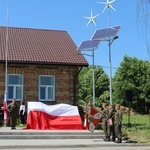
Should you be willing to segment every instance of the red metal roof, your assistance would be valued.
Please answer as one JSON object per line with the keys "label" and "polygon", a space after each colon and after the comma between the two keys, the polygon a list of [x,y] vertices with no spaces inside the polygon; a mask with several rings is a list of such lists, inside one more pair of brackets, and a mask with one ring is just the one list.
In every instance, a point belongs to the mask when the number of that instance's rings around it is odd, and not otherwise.
{"label": "red metal roof", "polygon": [[[34,63],[55,64],[62,64],[71,65],[86,66],[89,64],[88,63],[84,57],[77,49],[77,47],[72,39],[66,31],[53,30],[37,29],[19,28],[9,27],[8,32],[8,62],[23,63]],[[5,61],[6,41],[6,27],[0,27],[0,60],[1,62]]]}

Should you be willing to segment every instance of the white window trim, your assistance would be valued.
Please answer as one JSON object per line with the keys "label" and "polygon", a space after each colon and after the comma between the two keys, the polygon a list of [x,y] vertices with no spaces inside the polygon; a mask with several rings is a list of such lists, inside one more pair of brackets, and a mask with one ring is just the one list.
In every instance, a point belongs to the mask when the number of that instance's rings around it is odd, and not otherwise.
{"label": "white window trim", "polygon": [[[22,76],[22,85],[10,84],[8,84],[8,79],[7,82],[7,101],[11,101],[13,99],[8,99],[8,87],[15,87],[14,91],[13,92],[14,97],[12,97],[16,99],[16,101],[22,101],[23,99],[23,93],[24,81],[23,83],[24,79],[22,74],[8,74],[7,76],[12,76],[10,75],[18,76]],[[17,99],[16,96],[16,87],[22,87],[21,90],[21,99]],[[8,78],[9,77],[7,77],[7,78]]]}
{"label": "white window trim", "polygon": [[[39,101],[53,101],[51,102],[55,101],[55,76],[53,75],[39,75],[39,95],[38,93],[39,97]],[[54,79],[54,85],[40,85],[40,77],[53,77]],[[46,99],[40,99],[40,87],[46,87]],[[48,94],[48,87],[53,87],[53,99],[49,99],[47,98],[48,96],[47,92]]]}

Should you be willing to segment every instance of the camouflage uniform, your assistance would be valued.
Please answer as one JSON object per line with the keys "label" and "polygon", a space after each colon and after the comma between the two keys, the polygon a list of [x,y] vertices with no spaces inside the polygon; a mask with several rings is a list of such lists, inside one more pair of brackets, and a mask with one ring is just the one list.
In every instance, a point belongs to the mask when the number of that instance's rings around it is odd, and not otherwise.
{"label": "camouflage uniform", "polygon": [[112,125],[109,125],[109,122],[108,124],[108,135],[109,141],[111,136],[112,136],[112,141],[115,141],[115,134],[114,121],[114,117],[115,113],[114,106],[112,105],[108,106],[110,107],[108,113],[108,119],[111,119],[112,121]]}
{"label": "camouflage uniform", "polygon": [[107,119],[108,115],[107,117],[108,113],[108,109],[106,108],[106,104],[103,104],[103,110],[101,112],[102,114],[102,118],[101,116],[102,120],[102,126],[106,139],[103,140],[108,141],[108,136],[107,123]]}
{"label": "camouflage uniform", "polygon": [[17,129],[15,128],[16,126],[17,119],[18,113],[18,108],[16,102],[13,102],[8,105],[8,110],[10,115],[11,123],[11,129]]}
{"label": "camouflage uniform", "polygon": [[117,138],[118,138],[117,143],[121,143],[122,141],[122,131],[121,130],[122,126],[123,114],[121,110],[120,111],[120,106],[118,103],[116,106],[116,111],[114,117],[115,130]]}

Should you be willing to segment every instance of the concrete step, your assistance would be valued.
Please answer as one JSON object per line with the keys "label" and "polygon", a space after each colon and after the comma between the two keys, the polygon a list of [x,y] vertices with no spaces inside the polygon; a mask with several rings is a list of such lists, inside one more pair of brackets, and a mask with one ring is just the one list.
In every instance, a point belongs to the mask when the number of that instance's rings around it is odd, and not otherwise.
{"label": "concrete step", "polygon": [[9,128],[1,128],[0,131],[0,139],[100,139],[104,138],[104,135],[102,130],[96,130],[93,132],[91,132],[87,130],[26,130],[20,129],[12,130]]}
{"label": "concrete step", "polygon": [[0,135],[0,139],[101,139],[105,137],[102,135],[56,135],[58,136],[54,135],[2,135],[1,137]]}
{"label": "concrete step", "polygon": [[96,135],[103,134],[103,131],[101,130],[96,130],[93,132],[91,132],[87,130],[23,130],[25,129],[21,130],[20,129],[12,130],[8,128],[9,129],[5,130],[7,129],[3,130],[0,129],[0,135],[66,135],[66,134],[70,135],[74,134],[76,135],[80,135],[84,134],[85,135],[92,135],[90,134]]}

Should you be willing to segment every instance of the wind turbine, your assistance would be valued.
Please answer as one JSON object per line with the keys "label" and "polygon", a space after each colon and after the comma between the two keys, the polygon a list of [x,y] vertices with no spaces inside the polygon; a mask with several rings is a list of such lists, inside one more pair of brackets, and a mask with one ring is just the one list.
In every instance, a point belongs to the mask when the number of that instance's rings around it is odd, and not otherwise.
{"label": "wind turbine", "polygon": [[111,8],[115,11],[116,11],[114,7],[111,6],[112,3],[116,1],[114,0],[110,1],[108,0],[105,2],[98,2],[98,3],[106,5],[103,10],[102,13],[104,13],[104,12],[107,8]]}
{"label": "wind turbine", "polygon": [[[93,106],[95,106],[95,79],[94,66],[94,49],[93,47],[92,54],[93,55],[88,55],[92,57],[92,66],[93,76],[92,74],[93,78],[92,76],[93,80]],[[92,8],[91,11],[91,16],[89,17],[83,17],[90,20],[88,22],[86,26],[87,27],[91,22],[93,25],[93,32],[92,35],[94,32],[94,25],[96,25],[95,20],[96,20],[96,16],[97,17],[101,14],[98,14],[94,16],[93,17]]]}
{"label": "wind turbine", "polygon": [[86,26],[87,27],[90,23],[90,22],[94,24],[95,25],[97,24],[95,23],[96,17],[97,17],[101,14],[98,14],[94,16],[93,17],[92,8],[91,11],[91,16],[89,17],[83,17],[90,20],[88,22]]}
{"label": "wind turbine", "polygon": [[[112,104],[112,73],[111,58],[111,45],[116,38],[115,36],[113,39],[110,39],[109,37],[108,41],[109,53],[109,76],[110,90],[110,104]],[[110,27],[110,8],[114,10],[115,11],[116,11],[114,7],[111,6],[112,3],[116,1],[114,0],[110,1],[108,0],[105,2],[98,2],[98,3],[106,5],[105,6],[102,12],[103,13],[107,8],[108,10],[108,27]]]}

